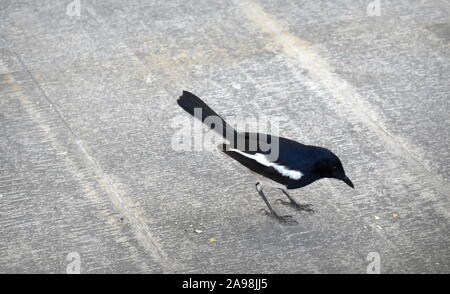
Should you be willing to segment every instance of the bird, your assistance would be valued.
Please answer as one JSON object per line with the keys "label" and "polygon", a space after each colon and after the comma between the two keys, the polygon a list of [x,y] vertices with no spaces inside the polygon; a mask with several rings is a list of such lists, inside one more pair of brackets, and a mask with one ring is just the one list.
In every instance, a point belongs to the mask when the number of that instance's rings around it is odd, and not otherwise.
{"label": "bird", "polygon": [[311,213],[315,212],[311,204],[300,204],[287,191],[301,188],[321,179],[327,178],[338,179],[354,189],[353,183],[346,174],[341,161],[338,156],[327,148],[303,144],[290,139],[262,133],[242,132],[237,131],[203,101],[191,92],[184,90],[177,101],[178,105],[188,113],[196,118],[223,137],[227,142],[218,145],[218,149],[247,168],[256,178],[255,188],[265,203],[269,211],[263,208],[266,213],[283,223],[297,223],[291,215],[281,215],[274,209],[263,192],[263,187],[272,187],[280,190],[289,200],[276,199],[282,204],[292,206],[295,210]]}

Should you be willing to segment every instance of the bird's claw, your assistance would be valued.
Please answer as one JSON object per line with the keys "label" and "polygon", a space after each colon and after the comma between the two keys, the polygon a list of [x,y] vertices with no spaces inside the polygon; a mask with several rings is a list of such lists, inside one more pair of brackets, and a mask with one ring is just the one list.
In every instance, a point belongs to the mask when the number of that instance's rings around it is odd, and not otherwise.
{"label": "bird's claw", "polygon": [[263,208],[259,210],[262,211],[264,211],[266,215],[277,218],[281,223],[283,223],[290,224],[288,223],[294,224],[298,224],[298,223],[294,218],[293,220],[293,216],[289,215],[283,215],[281,216],[277,214],[270,212]]}
{"label": "bird's claw", "polygon": [[291,215],[277,216],[279,215],[275,216],[281,223],[292,224],[298,224],[298,222],[294,219],[293,219]]}
{"label": "bird's claw", "polygon": [[301,211],[305,211],[309,213],[314,214],[315,212],[311,207],[314,205],[310,204],[300,204],[296,202],[292,201],[285,201],[281,199],[277,199],[276,202],[279,202],[284,205],[288,205],[294,207],[296,210]]}
{"label": "bird's claw", "polygon": [[278,202],[284,205],[290,205],[291,203],[292,202],[281,200],[283,199],[276,199],[275,202],[277,203]]}

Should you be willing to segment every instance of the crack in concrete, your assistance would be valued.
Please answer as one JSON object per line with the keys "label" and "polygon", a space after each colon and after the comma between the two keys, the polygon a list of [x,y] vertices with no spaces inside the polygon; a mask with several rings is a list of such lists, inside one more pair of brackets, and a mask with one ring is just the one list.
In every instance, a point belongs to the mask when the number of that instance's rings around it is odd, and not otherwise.
{"label": "crack in concrete", "polygon": [[[131,208],[135,206],[131,199],[127,199],[123,194],[113,183],[111,179],[103,170],[98,162],[90,155],[85,146],[73,130],[57,108],[46,94],[20,56],[15,50],[13,45],[0,33],[0,37],[10,46],[12,51],[25,71],[30,77],[32,81],[36,86],[39,92],[45,99],[68,131],[86,160],[94,171],[98,178],[99,183],[105,191],[110,201],[116,209],[128,219],[130,225],[133,230],[138,241],[142,245],[155,261],[157,261],[165,273],[170,273],[176,272],[173,267],[174,262],[169,259],[162,250],[142,217],[141,217]],[[38,124],[47,134],[51,131],[50,127],[39,121]],[[19,85],[12,80],[12,84],[17,87]],[[27,100],[21,104],[32,104]],[[50,136],[52,140],[56,140],[55,136]],[[8,76],[13,79],[11,75]],[[73,164],[69,166],[75,166]]]}

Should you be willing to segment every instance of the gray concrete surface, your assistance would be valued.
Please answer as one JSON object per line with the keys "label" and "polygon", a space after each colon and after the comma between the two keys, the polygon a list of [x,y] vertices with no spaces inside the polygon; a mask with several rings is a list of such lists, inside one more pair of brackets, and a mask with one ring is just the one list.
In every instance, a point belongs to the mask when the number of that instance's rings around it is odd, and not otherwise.
{"label": "gray concrete surface", "polygon": [[[78,16],[77,1],[0,1],[0,273],[66,273],[71,251],[80,254],[81,273],[366,273],[368,253],[379,253],[382,273],[450,273],[449,233],[450,201],[449,147],[450,131],[450,3],[446,1],[380,1],[380,16],[367,14],[368,1],[142,1],[82,0]],[[175,103],[183,88],[202,96],[217,112],[239,118],[281,117],[280,135],[306,143],[325,146],[337,152],[356,187],[355,191],[336,181],[323,180],[292,193],[297,199],[315,205],[316,215],[301,214],[277,204],[279,212],[293,214],[300,224],[291,227],[280,224],[258,211],[265,206],[254,189],[254,179],[240,166],[216,151],[176,151],[171,142],[184,122],[192,123]],[[271,201],[283,195],[272,189],[267,193]]]}

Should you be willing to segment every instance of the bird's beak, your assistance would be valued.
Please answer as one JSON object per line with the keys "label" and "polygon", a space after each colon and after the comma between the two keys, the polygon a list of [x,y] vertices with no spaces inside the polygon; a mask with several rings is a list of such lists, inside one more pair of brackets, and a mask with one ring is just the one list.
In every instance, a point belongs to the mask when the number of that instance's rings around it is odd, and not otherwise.
{"label": "bird's beak", "polygon": [[352,188],[354,188],[354,186],[350,179],[346,176],[341,180],[344,182],[349,186]]}

